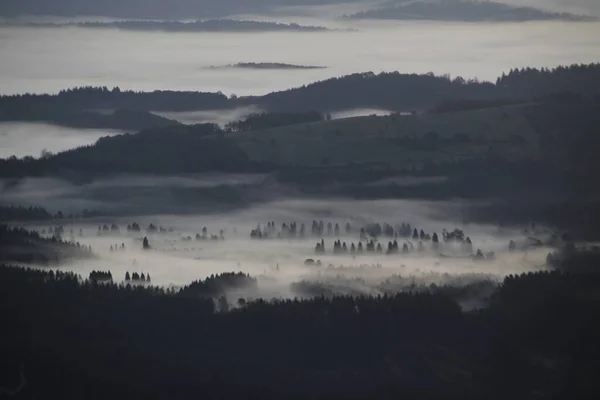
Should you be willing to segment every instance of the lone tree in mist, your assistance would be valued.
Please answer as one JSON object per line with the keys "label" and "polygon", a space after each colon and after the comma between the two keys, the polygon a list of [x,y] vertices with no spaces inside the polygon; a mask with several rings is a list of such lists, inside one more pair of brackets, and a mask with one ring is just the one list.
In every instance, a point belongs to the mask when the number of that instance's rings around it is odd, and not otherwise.
{"label": "lone tree in mist", "polygon": [[143,242],[143,249],[145,250],[150,249],[149,243],[147,237],[144,237]]}

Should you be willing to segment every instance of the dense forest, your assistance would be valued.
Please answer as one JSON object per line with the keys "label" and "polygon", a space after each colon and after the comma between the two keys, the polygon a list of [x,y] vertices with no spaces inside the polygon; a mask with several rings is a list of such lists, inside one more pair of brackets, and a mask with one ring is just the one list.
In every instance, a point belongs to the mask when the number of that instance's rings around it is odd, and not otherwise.
{"label": "dense forest", "polygon": [[[0,306],[4,323],[0,335],[0,387],[26,397],[96,398],[165,397],[189,398],[200,392],[206,398],[339,398],[352,399],[398,397],[433,399],[468,398],[570,398],[582,396],[597,387],[595,376],[599,361],[597,298],[600,283],[596,272],[541,272],[508,277],[492,296],[488,309],[463,313],[456,303],[444,295],[402,293],[377,297],[361,296],[318,297],[304,300],[249,300],[210,296],[178,295],[177,291],[152,286],[104,284],[95,279],[85,281],[73,274],[2,266],[0,270]],[[202,286],[214,287],[215,276]],[[234,274],[225,281],[239,279]]]}

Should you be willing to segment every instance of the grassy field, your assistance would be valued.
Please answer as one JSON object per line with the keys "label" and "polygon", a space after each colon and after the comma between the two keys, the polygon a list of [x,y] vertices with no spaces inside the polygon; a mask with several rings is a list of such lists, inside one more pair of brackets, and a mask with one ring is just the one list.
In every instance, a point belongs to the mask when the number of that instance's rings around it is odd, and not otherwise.
{"label": "grassy field", "polygon": [[385,165],[393,169],[418,169],[426,162],[443,162],[494,155],[510,160],[538,157],[539,152],[540,132],[530,124],[530,117],[544,112],[543,107],[536,104],[527,104],[459,112],[436,114],[376,116],[358,117],[276,128],[259,131],[233,133],[229,135],[243,148],[252,160],[290,166],[304,166],[313,167],[343,165],[354,163],[371,163]]}

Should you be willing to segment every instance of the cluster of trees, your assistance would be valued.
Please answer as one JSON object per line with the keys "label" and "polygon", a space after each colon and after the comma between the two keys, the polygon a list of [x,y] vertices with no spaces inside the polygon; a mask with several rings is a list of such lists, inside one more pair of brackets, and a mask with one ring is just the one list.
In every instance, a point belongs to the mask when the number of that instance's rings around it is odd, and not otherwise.
{"label": "cluster of trees", "polygon": [[260,398],[364,398],[398,397],[435,399],[456,398],[525,398],[535,392],[548,397],[579,397],[595,387],[599,356],[598,292],[600,285],[599,275],[547,272],[508,277],[494,293],[489,308],[474,312],[462,312],[458,304],[445,294],[413,293],[373,296],[337,296],[306,299],[241,302],[239,306],[223,313],[211,298],[173,295],[172,290],[141,285],[95,285],[72,274],[1,266],[0,271],[0,296],[3,300],[3,328],[0,332],[1,386],[8,389],[17,388],[25,377],[20,394],[27,397],[56,396],[63,398],[82,398],[94,386],[97,396],[160,398],[165,396],[190,397],[201,391],[206,398],[234,398],[253,396]]}
{"label": "cluster of trees", "polygon": [[147,274],[134,272],[130,275],[128,271],[127,271],[125,275],[125,282],[127,283],[131,282],[134,283],[151,283],[151,278],[149,273]]}
{"label": "cluster of trees", "polygon": [[15,221],[34,221],[51,220],[53,217],[47,210],[41,207],[35,206],[23,207],[25,206],[16,206],[12,205],[10,206],[0,206],[0,221],[6,221],[4,222]]}
{"label": "cluster of trees", "polygon": [[238,132],[260,130],[283,126],[309,123],[322,121],[325,119],[322,114],[314,111],[308,111],[310,112],[268,113],[254,113],[247,116],[242,120],[229,122],[224,127],[225,132]]}
{"label": "cluster of trees", "polygon": [[52,230],[52,237],[48,238],[40,236],[38,232],[16,227],[0,224],[0,261],[5,262],[17,262],[42,265],[57,265],[66,260],[80,258],[89,258],[94,256],[92,252],[91,246],[82,245],[78,242],[63,240],[61,237],[64,231],[63,227],[57,227]]}
{"label": "cluster of trees", "polygon": [[239,290],[243,290],[247,293],[256,293],[257,285],[257,280],[249,275],[240,272],[238,273],[224,273],[210,276],[204,280],[195,281],[181,288],[179,294],[183,296],[202,297],[215,298],[223,296],[229,291]]}
{"label": "cluster of trees", "polygon": [[581,95],[593,98],[597,98],[600,94],[600,63],[592,63],[590,64],[576,64],[565,66],[559,66],[555,68],[515,68],[511,70],[497,79],[496,84],[499,91],[521,98],[534,99],[555,94],[568,93]]}
{"label": "cluster of trees", "polygon": [[112,273],[109,271],[99,271],[93,270],[89,275],[89,281],[93,283],[112,283],[113,281]]}
{"label": "cluster of trees", "polygon": [[[253,238],[265,239],[270,238],[276,238],[280,239],[285,238],[298,238],[303,239],[306,235],[306,225],[302,222],[298,228],[298,222],[294,221],[288,223],[284,222],[280,225],[282,229],[278,230],[274,221],[268,221],[266,225],[261,228],[260,223],[255,230],[251,231],[250,237]],[[340,227],[339,223],[333,223],[330,221],[326,223],[322,220],[312,220],[310,235],[318,237],[330,236],[340,237]],[[349,221],[345,223],[345,234],[350,234],[352,231],[352,227]]]}

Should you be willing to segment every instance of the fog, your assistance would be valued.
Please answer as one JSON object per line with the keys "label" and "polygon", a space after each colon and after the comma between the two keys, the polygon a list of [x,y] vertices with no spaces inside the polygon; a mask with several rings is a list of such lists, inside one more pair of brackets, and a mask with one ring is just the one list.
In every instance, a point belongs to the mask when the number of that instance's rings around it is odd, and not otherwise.
{"label": "fog", "polygon": [[54,153],[81,146],[93,144],[100,138],[104,136],[110,136],[122,133],[118,131],[103,129],[86,129],[62,127],[45,123],[11,122],[0,122],[0,158],[6,158],[14,155],[18,157],[28,156],[39,157],[44,150]]}
{"label": "fog", "polygon": [[250,106],[231,109],[202,111],[170,112],[155,111],[154,114],[180,122],[184,124],[215,123],[222,127],[229,122],[241,120],[248,116],[249,114],[262,112],[262,110],[256,106]]}
{"label": "fog", "polygon": [[[91,245],[97,258],[90,260],[74,260],[61,265],[59,269],[73,271],[86,278],[92,270],[111,270],[115,282],[123,282],[126,271],[150,274],[153,284],[178,287],[213,274],[228,272],[244,272],[258,278],[259,292],[247,293],[239,289],[227,296],[295,297],[304,295],[290,284],[300,282],[325,284],[337,293],[383,293],[384,289],[411,290],[434,283],[438,285],[451,284],[458,287],[477,282],[497,282],[507,275],[544,269],[548,248],[534,248],[513,252],[508,252],[508,243],[511,239],[524,246],[529,235],[515,229],[459,222],[460,210],[466,205],[461,202],[435,202],[395,200],[363,201],[336,199],[282,199],[220,213],[185,215],[166,214],[93,219],[84,221],[64,222],[65,238]],[[496,259],[476,261],[459,251],[459,244],[443,244],[440,250],[434,251],[428,243],[426,251],[392,255],[372,253],[334,255],[332,249],[334,237],[324,237],[327,254],[315,254],[314,245],[322,237],[310,237],[312,219],[339,224],[342,232],[340,239],[350,245],[359,241],[359,227],[372,222],[395,224],[406,221],[418,229],[441,234],[443,229],[461,228],[472,239],[474,248],[487,252],[494,251]],[[250,239],[250,231],[260,223],[262,228],[271,219],[277,226],[294,221],[306,224],[307,239]],[[98,234],[98,225],[119,224],[120,234]],[[169,233],[146,233],[150,223],[173,231]],[[143,228],[141,233],[127,233],[125,227],[135,221]],[[197,240],[195,235],[202,232],[203,227],[207,228],[208,240]],[[151,250],[142,250],[141,238],[148,236]],[[345,233],[346,221],[352,223],[353,233]],[[219,235],[222,229],[224,239],[210,240],[211,235]],[[110,246],[119,247],[124,243],[126,250],[111,251]],[[45,229],[50,225],[34,224],[30,228]],[[312,259],[321,265],[306,265],[306,259]],[[415,241],[401,238],[398,244]],[[389,239],[381,238],[385,249]],[[536,234],[543,236],[543,229]]]}
{"label": "fog", "polygon": [[[344,31],[295,33],[179,33],[122,31],[109,29],[0,27],[0,46],[2,53],[0,64],[0,91],[5,94],[31,92],[56,92],[64,88],[83,85],[104,85],[146,91],[158,89],[181,90],[221,91],[226,94],[256,95],[303,85],[313,81],[363,71],[397,71],[409,73],[445,73],[490,80],[516,66],[551,67],[563,64],[595,62],[600,51],[600,23],[535,22],[506,24],[502,23],[460,23],[377,21],[330,21],[310,18],[313,23],[335,27],[356,28],[353,32]],[[307,65],[328,65],[328,69],[298,70],[260,70],[210,69],[206,66],[234,64],[240,62],[272,62]]]}

